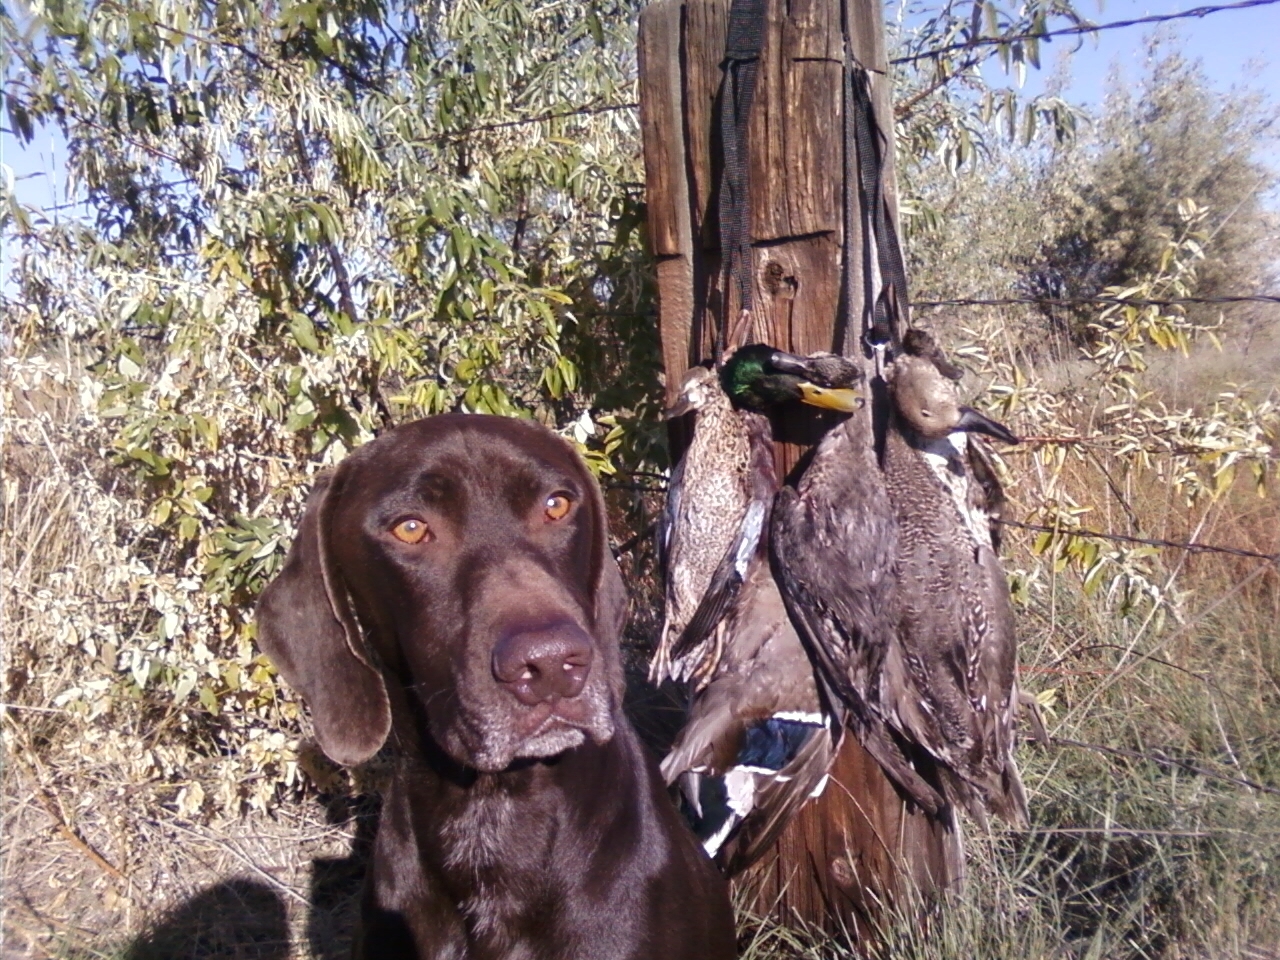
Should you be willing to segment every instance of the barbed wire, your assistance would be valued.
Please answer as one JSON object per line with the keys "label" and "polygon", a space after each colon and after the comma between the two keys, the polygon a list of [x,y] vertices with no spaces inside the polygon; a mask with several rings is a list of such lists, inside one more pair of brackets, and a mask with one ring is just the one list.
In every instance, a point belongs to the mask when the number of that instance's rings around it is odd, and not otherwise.
{"label": "barbed wire", "polygon": [[[1043,31],[1000,37],[989,37],[940,47],[922,53],[893,59],[891,63],[898,65],[937,57],[949,52],[988,46],[1002,45],[1033,39],[1047,39],[1055,36],[1080,35],[1127,27],[1187,18],[1200,18],[1214,13],[1277,4],[1280,0],[1241,0],[1236,3],[1200,7],[1177,13],[1151,16],[1102,24],[1083,24],[1051,31]],[[619,110],[638,109],[639,102],[589,105],[560,112],[552,112],[472,127],[436,135],[433,140],[464,138],[472,134],[522,125]],[[1280,298],[1270,298],[1279,303]]]}
{"label": "barbed wire", "polygon": [[638,109],[639,102],[591,104],[557,112],[553,111],[533,116],[482,124],[453,131],[446,131],[424,139],[434,142],[466,139],[471,135],[519,126],[575,117],[594,115],[621,110]]}
{"label": "barbed wire", "polygon": [[1005,526],[1047,533],[1080,536],[1113,541],[1142,544],[1162,548],[1178,549],[1194,553],[1208,553],[1223,554],[1262,560],[1280,564],[1280,553],[1270,554],[1239,548],[1216,545],[1109,533],[1081,528],[1036,524],[997,518],[993,518],[995,522]]}
{"label": "barbed wire", "polygon": [[[1167,549],[1178,549],[1193,553],[1230,555],[1245,558],[1262,560],[1280,565],[1280,553],[1271,554],[1235,547],[1110,533],[1082,528],[1038,524],[993,517],[993,521],[1003,526],[1036,532],[1087,537],[1117,542],[1132,543]],[[625,554],[656,533],[658,524],[656,519],[627,540],[614,548],[615,555]],[[647,492],[661,493],[665,489],[661,486],[645,487]]]}
{"label": "barbed wire", "polygon": [[1248,779],[1221,774],[1207,769],[1188,759],[1171,756],[1162,751],[1157,753],[1147,753],[1085,742],[1067,738],[1054,736],[1050,739],[1054,745],[1065,746],[1150,762],[1160,765],[1175,766],[1199,776],[1235,784],[1269,794],[1280,795],[1280,789]]}
{"label": "barbed wire", "polygon": [[1199,7],[1176,13],[1155,15],[1101,24],[1083,24],[1052,30],[1028,32],[1022,34],[979,38],[947,45],[920,53],[893,59],[891,63],[895,65],[910,63],[938,57],[947,53],[989,46],[1005,45],[1026,40],[1045,39],[1060,36],[1082,35],[1110,30],[1190,18],[1201,18],[1214,13],[1276,4],[1279,0],[1242,0],[1236,3]]}
{"label": "barbed wire", "polygon": [[959,298],[940,300],[915,300],[910,304],[914,307],[971,306],[1040,305],[1065,306],[1091,304],[1113,304],[1147,306],[1174,306],[1182,304],[1227,304],[1256,302],[1261,303],[1280,304],[1280,295],[1261,294],[1256,295],[1206,296],[1193,296],[1174,298],[1151,298],[1104,296],[1055,298],[1031,297],[980,298]]}

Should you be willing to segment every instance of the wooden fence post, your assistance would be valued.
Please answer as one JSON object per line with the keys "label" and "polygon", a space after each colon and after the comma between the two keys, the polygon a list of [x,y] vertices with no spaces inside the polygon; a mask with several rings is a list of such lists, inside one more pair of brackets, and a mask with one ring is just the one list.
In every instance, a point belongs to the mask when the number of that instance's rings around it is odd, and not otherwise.
{"label": "wooden fence post", "polygon": [[[842,308],[841,289],[846,230],[851,250],[862,250],[869,210],[857,182],[857,158],[846,157],[842,89],[845,55],[869,72],[871,97],[885,152],[884,186],[891,216],[896,218],[891,99],[879,0],[767,0],[767,20],[749,132],[751,275],[755,286],[751,337],[800,354],[836,349],[838,311],[848,310],[854,337],[859,336],[867,298],[878,282],[873,256],[858,256],[847,304]],[[716,211],[721,158],[718,103],[730,0],[657,0],[641,14],[639,35],[640,97],[646,171],[649,234],[657,268],[662,346],[669,402],[689,366],[711,356],[714,330],[725,312]],[[910,887],[927,894],[954,883],[955,840],[937,821],[908,808],[878,765],[852,736],[846,736],[825,791],[799,814],[759,864],[736,881],[747,889],[758,913],[867,936],[883,902]],[[775,446],[780,476],[792,471],[805,447],[781,442]],[[805,424],[775,422],[775,436],[802,436]]]}

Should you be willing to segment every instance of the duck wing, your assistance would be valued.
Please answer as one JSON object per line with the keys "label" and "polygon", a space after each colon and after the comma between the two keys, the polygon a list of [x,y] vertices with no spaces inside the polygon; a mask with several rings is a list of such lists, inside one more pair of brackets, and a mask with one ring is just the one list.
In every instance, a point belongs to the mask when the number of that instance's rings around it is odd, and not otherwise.
{"label": "duck wing", "polygon": [[707,850],[731,876],[755,861],[796,813],[820,788],[834,754],[833,721],[823,711],[813,668],[791,623],[762,549],[753,562],[739,602],[728,619],[723,656],[708,684],[693,697],[688,718],[661,768],[667,783],[679,781],[698,834]]}
{"label": "duck wing", "polygon": [[680,515],[684,484],[684,472],[688,457],[682,457],[672,469],[669,477],[667,495],[662,511],[659,515],[656,542],[659,568],[665,582],[669,574],[673,534],[677,525],[677,519]]}
{"label": "duck wing", "polygon": [[992,457],[985,444],[975,436],[969,436],[967,443],[966,467],[971,479],[969,486],[969,511],[986,517],[988,524],[988,535],[995,554],[999,556],[1002,547],[1003,529],[1002,523],[1006,515],[1007,499]]}
{"label": "duck wing", "polygon": [[790,761],[776,772],[753,772],[752,777],[753,805],[750,812],[712,855],[727,877],[733,877],[754,864],[772,845],[782,831],[804,805],[821,794],[827,783],[828,772],[835,757],[838,741],[830,725],[809,726],[805,739]]}
{"label": "duck wing", "polygon": [[732,542],[714,571],[700,602],[686,626],[671,646],[670,658],[674,661],[680,661],[694,648],[706,639],[734,605],[758,547],[769,512],[770,502],[753,499],[749,504]]}

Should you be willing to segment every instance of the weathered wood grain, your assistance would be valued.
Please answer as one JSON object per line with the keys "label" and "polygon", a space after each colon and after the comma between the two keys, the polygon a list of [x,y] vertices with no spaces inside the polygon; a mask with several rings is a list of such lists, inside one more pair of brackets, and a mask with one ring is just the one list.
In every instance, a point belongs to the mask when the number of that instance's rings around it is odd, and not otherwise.
{"label": "weathered wood grain", "polygon": [[681,64],[681,33],[683,5],[679,0],[663,0],[648,7],[639,25],[637,50],[640,81],[640,116],[645,161],[649,243],[657,263],[658,301],[664,368],[668,371],[667,402],[672,404],[679,388],[680,376],[697,358],[691,354],[695,308],[693,240],[684,131],[684,103]]}
{"label": "weathered wood grain", "polygon": [[719,252],[716,192],[721,161],[718,143],[719,114],[717,104],[722,74],[721,63],[725,47],[729,4],[718,0],[703,2],[694,1],[684,4],[684,40],[680,60],[684,79],[685,111],[684,119],[687,148],[687,164],[694,236],[703,250]]}

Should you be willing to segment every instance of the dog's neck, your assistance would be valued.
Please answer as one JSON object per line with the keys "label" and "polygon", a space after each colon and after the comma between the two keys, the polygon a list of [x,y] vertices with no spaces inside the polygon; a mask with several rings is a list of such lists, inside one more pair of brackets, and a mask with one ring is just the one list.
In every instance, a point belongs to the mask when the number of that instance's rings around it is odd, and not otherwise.
{"label": "dog's neck", "polygon": [[560,763],[565,754],[544,758],[518,758],[505,769],[495,772],[482,772],[453,758],[437,742],[430,732],[423,730],[416,739],[421,749],[414,753],[405,754],[404,761],[414,767],[424,768],[447,783],[462,790],[475,790],[487,794],[517,787],[535,776],[538,767],[554,767]]}
{"label": "dog's neck", "polygon": [[594,823],[596,832],[606,833],[634,820],[644,791],[634,772],[643,748],[623,720],[615,728],[615,736],[606,744],[587,743],[550,758],[518,761],[502,771],[488,774],[458,763],[433,741],[423,742],[421,753],[402,755],[388,801],[417,823],[420,837],[433,837],[422,849],[428,860],[461,888],[502,876],[513,882],[523,872],[545,870],[558,837],[578,837],[578,832],[561,830],[565,822]]}

